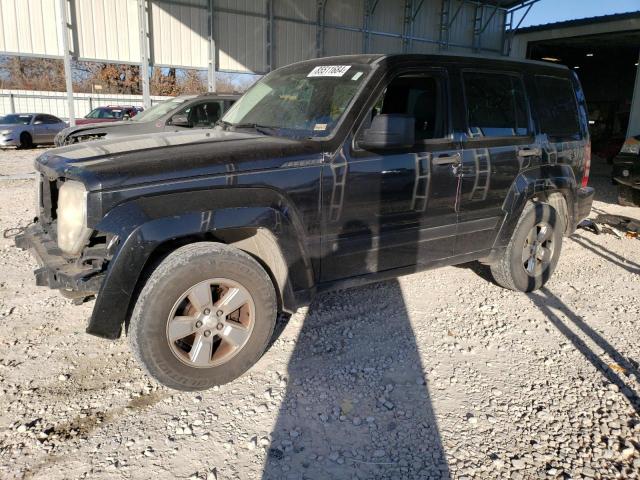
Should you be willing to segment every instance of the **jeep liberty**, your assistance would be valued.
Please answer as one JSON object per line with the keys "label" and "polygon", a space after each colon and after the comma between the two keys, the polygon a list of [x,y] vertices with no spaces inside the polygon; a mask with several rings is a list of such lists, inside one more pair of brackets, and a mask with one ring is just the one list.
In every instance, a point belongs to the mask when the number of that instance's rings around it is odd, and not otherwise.
{"label": "jeep liberty", "polygon": [[156,133],[81,143],[47,151],[37,159],[37,219],[15,241],[19,247],[32,250],[41,266],[35,272],[37,284],[53,288],[78,301],[96,295],[87,333],[114,340],[126,330],[134,354],[152,377],[175,390],[201,390],[236,379],[258,361],[272,338],[277,315],[309,303],[316,293],[380,280],[440,266],[480,261],[488,265],[498,285],[525,293],[540,288],[552,276],[564,239],[590,211],[594,191],[588,184],[591,153],[584,96],[576,76],[566,67],[538,62],[451,55],[410,55],[346,55],[301,62],[270,72],[247,91],[212,129]]}

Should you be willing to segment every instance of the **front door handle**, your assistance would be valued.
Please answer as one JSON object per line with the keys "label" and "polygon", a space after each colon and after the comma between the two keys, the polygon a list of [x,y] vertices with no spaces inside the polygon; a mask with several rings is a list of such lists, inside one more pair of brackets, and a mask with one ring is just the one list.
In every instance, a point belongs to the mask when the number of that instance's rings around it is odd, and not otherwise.
{"label": "front door handle", "polygon": [[456,153],[452,155],[441,155],[433,158],[433,165],[453,165],[455,166],[460,164],[461,158],[460,153]]}
{"label": "front door handle", "polygon": [[518,151],[518,156],[523,157],[540,156],[541,154],[541,149],[539,148],[523,148]]}

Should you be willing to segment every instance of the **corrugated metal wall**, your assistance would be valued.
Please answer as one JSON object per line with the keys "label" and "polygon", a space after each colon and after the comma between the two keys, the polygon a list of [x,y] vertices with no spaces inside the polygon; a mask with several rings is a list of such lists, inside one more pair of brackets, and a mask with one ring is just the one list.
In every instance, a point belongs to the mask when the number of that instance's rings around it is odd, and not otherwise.
{"label": "corrugated metal wall", "polygon": [[58,23],[54,20],[59,17],[57,0],[0,0],[0,52],[17,53],[28,55],[39,55],[51,57],[60,56],[64,53],[60,47]]}
{"label": "corrugated metal wall", "polygon": [[[441,0],[425,0],[415,18],[411,39],[403,38],[405,15],[404,2],[399,0],[378,0],[375,10],[368,20],[369,34],[365,34],[366,0],[326,0],[324,35],[319,35],[317,0],[213,0],[213,29],[217,70],[224,71],[264,73],[269,68],[268,33],[268,1],[273,3],[272,35],[273,39],[271,66],[276,67],[317,56],[319,50],[326,55],[363,52],[380,53],[401,52],[405,43],[408,52],[439,52]],[[141,56],[137,0],[70,0],[69,5],[69,22],[76,27],[70,38],[71,49],[79,58],[138,63]],[[155,65],[207,69],[209,56],[209,0],[150,0],[148,23],[150,64]],[[0,0],[0,53],[54,56],[62,55],[58,27],[58,0]],[[476,4],[466,2],[449,29],[450,51],[472,51]],[[480,47],[485,51],[497,52],[501,51],[504,11],[498,11],[491,20],[482,35]],[[456,10],[461,0],[451,0],[451,11]],[[491,8],[485,8],[485,20],[490,16]],[[323,45],[316,40],[323,37]]]}
{"label": "corrugated metal wall", "polygon": [[112,0],[74,0],[71,5],[69,21],[76,24],[77,38],[72,39],[73,48],[77,48],[77,55],[82,59],[93,59],[110,60],[116,62],[140,62],[140,48],[138,25],[137,0],[120,0],[116,2]]}

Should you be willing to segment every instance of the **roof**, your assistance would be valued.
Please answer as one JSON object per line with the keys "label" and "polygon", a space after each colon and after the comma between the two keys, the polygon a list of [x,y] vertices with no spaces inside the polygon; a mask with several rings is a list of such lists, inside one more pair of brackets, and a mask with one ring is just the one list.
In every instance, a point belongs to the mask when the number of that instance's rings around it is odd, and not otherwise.
{"label": "roof", "polygon": [[611,22],[630,19],[640,19],[640,11],[614,14],[590,17],[565,21],[544,24],[521,28],[517,30],[516,34],[520,34],[554,29],[563,28],[567,28],[587,25]]}

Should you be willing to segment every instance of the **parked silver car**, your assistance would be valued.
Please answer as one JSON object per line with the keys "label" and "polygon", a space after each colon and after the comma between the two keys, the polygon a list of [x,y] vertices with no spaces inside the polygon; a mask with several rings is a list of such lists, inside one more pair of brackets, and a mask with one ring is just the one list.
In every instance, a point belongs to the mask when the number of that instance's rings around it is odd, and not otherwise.
{"label": "parked silver car", "polygon": [[50,114],[36,113],[17,113],[0,116],[0,147],[15,146],[19,148],[29,148],[39,144],[52,144],[57,133],[66,128],[67,124],[60,119]]}

